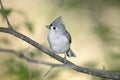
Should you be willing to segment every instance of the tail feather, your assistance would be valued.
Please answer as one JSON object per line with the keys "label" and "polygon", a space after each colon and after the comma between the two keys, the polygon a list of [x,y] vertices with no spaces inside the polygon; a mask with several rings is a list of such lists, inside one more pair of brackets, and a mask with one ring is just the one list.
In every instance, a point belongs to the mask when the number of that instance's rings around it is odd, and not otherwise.
{"label": "tail feather", "polygon": [[66,53],[68,57],[76,57],[76,56],[72,50],[70,48]]}

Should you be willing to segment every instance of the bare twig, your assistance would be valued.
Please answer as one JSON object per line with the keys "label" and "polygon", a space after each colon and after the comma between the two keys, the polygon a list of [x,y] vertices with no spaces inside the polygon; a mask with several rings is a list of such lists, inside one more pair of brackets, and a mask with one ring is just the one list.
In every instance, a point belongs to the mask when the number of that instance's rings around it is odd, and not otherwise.
{"label": "bare twig", "polygon": [[51,66],[49,70],[48,68],[48,71],[42,76],[40,80],[44,80],[47,75],[53,70],[54,66]]}
{"label": "bare twig", "polygon": [[43,75],[43,78],[47,76],[53,69],[55,66],[51,66],[49,70]]}
{"label": "bare twig", "polygon": [[6,49],[0,48],[0,52],[4,52],[8,54],[9,52],[9,54],[13,54],[19,58],[23,59],[29,62],[40,64],[51,66],[58,67],[64,67],[64,65],[63,64],[59,64],[51,63],[43,61],[39,61],[37,60],[31,59],[24,55],[23,53],[15,51],[16,50]]}
{"label": "bare twig", "polygon": [[0,0],[1,10],[3,15],[6,20],[8,27],[9,28],[13,29],[12,28],[12,27],[7,17],[4,6],[3,5],[1,0]]}

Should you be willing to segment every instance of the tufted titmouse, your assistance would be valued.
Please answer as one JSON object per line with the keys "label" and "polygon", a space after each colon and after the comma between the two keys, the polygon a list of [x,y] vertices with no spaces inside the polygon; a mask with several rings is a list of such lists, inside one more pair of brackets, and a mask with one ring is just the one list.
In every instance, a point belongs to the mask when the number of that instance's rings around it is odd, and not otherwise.
{"label": "tufted titmouse", "polygon": [[53,51],[56,53],[65,53],[65,57],[67,53],[68,58],[69,57],[76,57],[76,56],[70,48],[71,41],[72,43],[71,37],[69,33],[66,29],[64,24],[63,24],[61,16],[59,17],[53,21],[50,25],[46,26],[49,30],[50,29],[48,37],[48,40],[50,47],[52,50]]}

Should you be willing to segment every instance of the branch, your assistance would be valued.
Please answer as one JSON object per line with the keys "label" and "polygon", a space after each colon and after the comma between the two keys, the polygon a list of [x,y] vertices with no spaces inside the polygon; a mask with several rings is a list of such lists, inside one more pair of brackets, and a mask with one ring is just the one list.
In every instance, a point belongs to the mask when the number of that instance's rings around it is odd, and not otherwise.
{"label": "branch", "polygon": [[8,19],[3,5],[1,0],[0,1],[1,9],[2,13],[5,18],[6,21],[8,25],[9,26],[7,27],[12,29],[12,27]]}
{"label": "branch", "polygon": [[[71,62],[67,60],[66,61],[68,62],[64,65],[67,67],[79,72],[81,72],[95,76],[106,78],[115,79],[120,79],[120,72],[115,72],[102,70],[94,69],[86,68],[78,66]],[[49,50],[45,48],[45,47],[38,43],[34,41],[28,37],[12,29],[6,28],[4,28],[0,27],[0,32],[8,33],[15,36],[15,37],[19,37],[17,38],[21,39],[26,42],[30,44],[38,49],[42,51],[46,54],[63,63],[64,63],[64,58],[63,58]]]}
{"label": "branch", "polygon": [[4,52],[8,54],[9,52],[9,54],[13,54],[19,58],[23,59],[29,62],[40,64],[42,64],[54,67],[64,67],[64,65],[62,64],[48,63],[50,62],[40,61],[34,60],[29,58],[20,52],[14,51],[16,50],[6,49],[0,48],[0,52]]}
{"label": "branch", "polygon": [[[120,72],[115,72],[103,70],[94,69],[81,67],[76,65],[73,63],[67,60],[65,61],[68,63],[64,64],[66,67],[67,67],[79,72],[81,72],[91,75],[100,77],[107,78],[111,79],[120,80]],[[51,51],[47,49],[42,45],[38,43],[26,36],[16,31],[11,28],[6,28],[0,27],[0,32],[2,32],[10,34],[28,43],[40,50],[44,52],[46,54],[63,63],[64,63],[64,58],[63,58]],[[6,17],[6,22],[8,20]]]}

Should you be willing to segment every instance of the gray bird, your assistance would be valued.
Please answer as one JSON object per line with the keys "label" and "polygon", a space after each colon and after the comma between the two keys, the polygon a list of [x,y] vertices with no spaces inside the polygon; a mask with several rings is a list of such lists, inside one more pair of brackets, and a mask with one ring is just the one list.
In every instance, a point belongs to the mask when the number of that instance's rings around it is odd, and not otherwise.
{"label": "gray bird", "polygon": [[66,58],[66,53],[68,57],[76,57],[76,56],[72,50],[70,49],[70,45],[72,41],[71,38],[70,34],[69,33],[66,29],[64,24],[63,24],[61,16],[59,17],[53,21],[50,25],[46,26],[49,30],[50,29],[48,37],[48,40],[50,47],[52,50],[53,51],[56,53],[65,53],[65,60]]}

